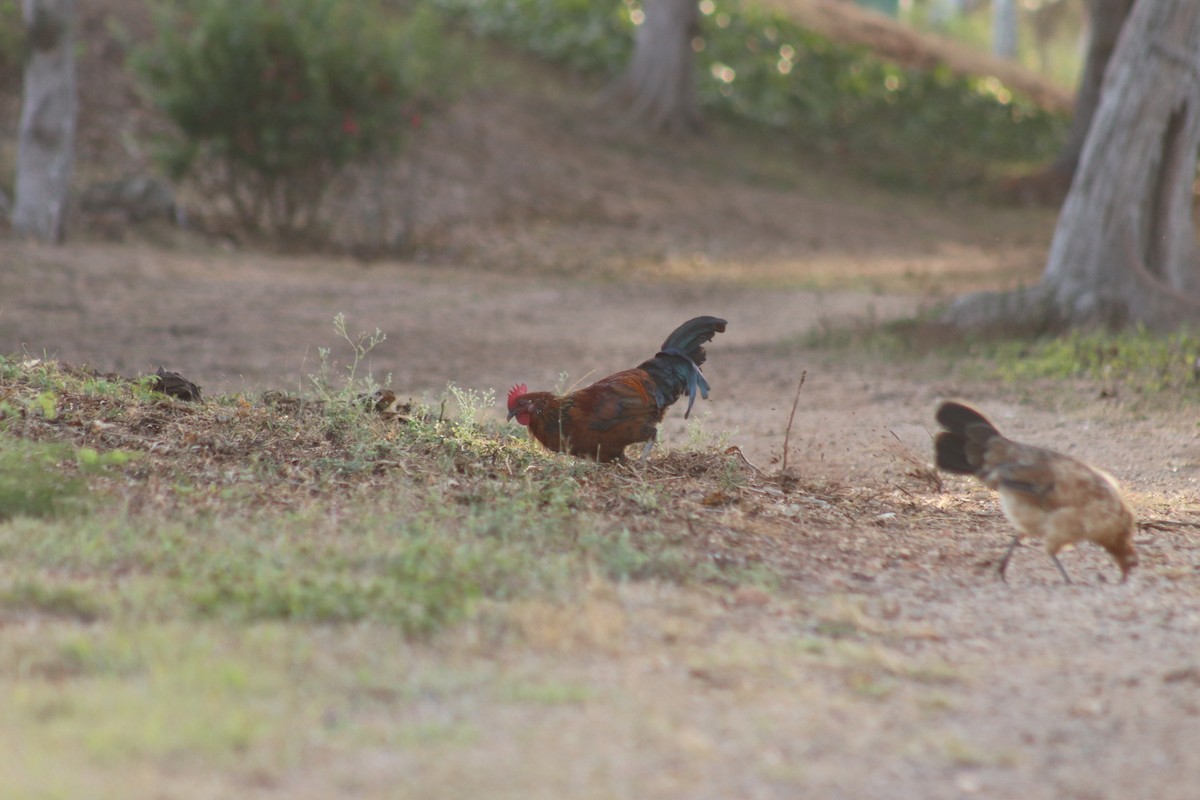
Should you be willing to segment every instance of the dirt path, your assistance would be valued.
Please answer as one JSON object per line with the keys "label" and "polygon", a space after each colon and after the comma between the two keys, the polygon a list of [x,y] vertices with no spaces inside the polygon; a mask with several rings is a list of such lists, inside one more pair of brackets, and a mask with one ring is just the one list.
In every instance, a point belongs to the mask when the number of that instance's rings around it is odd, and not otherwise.
{"label": "dirt path", "polygon": [[[533,609],[524,647],[458,646],[447,652],[400,644],[416,694],[378,724],[438,732],[394,750],[329,754],[266,786],[237,784],[246,796],[329,797],[340,795],[424,797],[903,798],[1192,798],[1200,781],[1200,539],[1185,531],[1140,533],[1142,565],[1129,585],[1113,585],[1114,569],[1103,554],[1085,547],[1064,557],[1078,584],[1066,588],[1036,545],[1018,550],[1006,586],[991,571],[1009,533],[992,496],[971,482],[949,478],[942,493],[913,473],[928,457],[932,408],[941,396],[971,395],[1009,432],[1101,462],[1126,482],[1143,517],[1194,517],[1200,440],[1192,420],[1131,417],[1101,398],[1076,398],[1067,409],[988,394],[986,384],[968,385],[804,346],[805,336],[824,325],[910,314],[920,301],[913,295],[651,282],[581,281],[398,264],[364,267],[357,263],[97,246],[48,251],[0,243],[0,347],[135,374],[164,365],[198,380],[210,393],[298,387],[317,367],[317,347],[329,347],[344,362],[330,325],[334,313],[345,312],[351,330],[381,328],[389,340],[372,354],[371,369],[406,393],[437,397],[448,382],[501,394],[515,380],[546,387],[629,366],[649,354],[672,326],[696,313],[725,315],[731,326],[710,348],[711,402],[702,405],[705,432],[723,433],[763,467],[777,457],[798,374],[809,371],[794,429],[794,463],[812,480],[864,492],[872,506],[838,525],[807,525],[803,506],[791,522],[758,525],[728,509],[713,523],[778,544],[788,580],[778,594],[696,595],[644,584],[597,591],[579,614],[558,621],[573,633],[537,639],[553,611]],[[664,428],[667,447],[689,436],[677,413]],[[533,692],[534,702],[506,702],[507,692]]]}

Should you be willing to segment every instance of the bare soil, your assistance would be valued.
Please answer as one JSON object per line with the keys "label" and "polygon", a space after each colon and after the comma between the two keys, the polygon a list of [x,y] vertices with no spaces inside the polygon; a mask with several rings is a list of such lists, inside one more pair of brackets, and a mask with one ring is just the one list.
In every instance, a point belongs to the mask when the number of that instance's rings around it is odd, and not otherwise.
{"label": "bare soil", "polygon": [[[668,331],[693,314],[723,315],[730,326],[708,349],[712,397],[697,407],[705,432],[723,434],[765,472],[777,472],[796,382],[807,373],[791,434],[790,467],[807,488],[786,497],[763,492],[764,515],[745,503],[710,510],[702,528],[720,548],[769,559],[787,578],[778,590],[685,591],[655,584],[598,586],[581,609],[528,608],[521,638],[494,644],[464,635],[436,644],[397,643],[396,656],[421,692],[359,711],[361,725],[450,732],[391,748],[320,750],[283,770],[200,776],[180,765],[143,779],[144,796],[340,797],[701,798],[1194,798],[1200,781],[1200,540],[1194,530],[1200,435],[1191,416],[1140,410],[1083,386],[1021,387],[946,375],[938,359],[891,364],[869,354],[809,344],[821,332],[905,317],[956,291],[1036,280],[1054,219],[1048,214],[885,194],[811,167],[780,167],[731,147],[720,131],[704,142],[676,147],[645,141],[597,120],[585,101],[565,106],[521,94],[482,99],[447,122],[445,145],[428,142],[428,252],[410,260],[357,261],[348,257],[266,255],[176,231],[122,232],[122,243],[86,238],[55,249],[0,239],[0,351],[44,355],[134,376],[164,365],[203,385],[206,394],[303,389],[325,346],[342,365],[349,356],[331,331],[332,316],[344,312],[351,331],[381,329],[389,338],[370,355],[369,370],[404,394],[437,399],[449,382],[502,395],[514,381],[545,389],[625,368],[652,354]],[[1018,549],[1005,584],[993,572],[1010,532],[992,495],[969,480],[931,477],[932,409],[946,396],[966,397],[1015,438],[1054,447],[1102,465],[1123,481],[1141,518],[1160,521],[1137,536],[1142,564],[1125,586],[1104,553],[1086,546],[1063,557],[1076,582],[1066,587],[1036,544]],[[566,687],[562,697],[534,703],[497,699],[490,688],[499,680]],[[817,659],[806,643],[815,629],[845,631],[837,650]],[[679,410],[670,412],[661,440],[668,451],[689,438]],[[362,631],[330,629],[330,654]]]}

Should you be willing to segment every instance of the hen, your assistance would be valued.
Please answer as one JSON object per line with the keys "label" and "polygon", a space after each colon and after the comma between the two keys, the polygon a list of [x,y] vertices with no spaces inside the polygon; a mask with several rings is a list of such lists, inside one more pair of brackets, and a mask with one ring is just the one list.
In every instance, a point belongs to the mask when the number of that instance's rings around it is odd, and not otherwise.
{"label": "hen", "polygon": [[690,413],[697,391],[706,399],[710,388],[700,368],[707,357],[703,345],[726,328],[726,320],[703,315],[685,322],[669,335],[656,355],[635,368],[619,372],[561,397],[548,392],[528,392],[525,383],[514,386],[507,395],[508,417],[529,428],[532,436],[549,449],[606,462],[623,458],[626,446],[645,441],[642,459],[647,457],[656,439],[657,427],[667,408],[686,392],[689,399],[685,417]]}
{"label": "hen", "polygon": [[1002,510],[1017,530],[997,569],[1002,579],[1012,552],[1023,535],[1042,538],[1050,556],[1065,582],[1071,582],[1057,555],[1062,548],[1086,539],[1106,548],[1121,569],[1122,583],[1138,561],[1132,542],[1135,520],[1115,481],[1105,473],[1071,457],[1044,448],[1018,443],[1004,437],[983,415],[969,407],[953,401],[942,403],[935,417],[945,429],[935,438],[936,465],[947,472],[976,475],[987,487],[998,491]]}

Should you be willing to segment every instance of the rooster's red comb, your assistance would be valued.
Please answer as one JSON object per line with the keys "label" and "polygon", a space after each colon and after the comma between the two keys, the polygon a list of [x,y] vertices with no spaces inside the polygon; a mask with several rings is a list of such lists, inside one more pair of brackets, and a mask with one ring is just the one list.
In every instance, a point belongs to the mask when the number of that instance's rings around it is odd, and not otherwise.
{"label": "rooster's red comb", "polygon": [[511,388],[507,396],[507,405],[509,410],[511,411],[519,397],[527,393],[527,386],[524,384],[517,384]]}

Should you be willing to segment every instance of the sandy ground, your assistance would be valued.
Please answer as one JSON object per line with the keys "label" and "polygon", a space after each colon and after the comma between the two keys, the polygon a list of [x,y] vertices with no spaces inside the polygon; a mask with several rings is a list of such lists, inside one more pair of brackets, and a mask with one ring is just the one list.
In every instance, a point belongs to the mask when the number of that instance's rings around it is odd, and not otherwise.
{"label": "sandy ground", "polygon": [[[1200,541],[1190,529],[1146,530],[1137,536],[1143,564],[1128,585],[1115,585],[1115,570],[1101,551],[1085,547],[1063,557],[1078,583],[1065,587],[1036,545],[1017,550],[1006,585],[991,571],[1010,533],[991,495],[971,481],[949,478],[941,493],[918,475],[930,456],[931,411],[942,396],[968,396],[1010,434],[1101,462],[1126,483],[1143,518],[1194,519],[1200,443],[1193,420],[1131,413],[1100,397],[1065,397],[944,379],[928,366],[899,367],[804,343],[813,330],[909,314],[923,302],[919,294],[745,286],[722,280],[617,282],[401,263],[366,265],[348,261],[87,244],[52,250],[0,242],[0,347],[135,375],[163,366],[181,371],[213,393],[302,388],[325,346],[341,364],[350,355],[331,330],[333,314],[345,312],[350,331],[381,329],[389,338],[371,354],[369,369],[405,394],[439,398],[448,382],[502,396],[513,381],[546,388],[630,366],[650,354],[675,324],[697,313],[725,316],[730,328],[709,347],[710,401],[699,406],[705,432],[727,434],[753,462],[774,470],[797,380],[807,370],[793,432],[792,463],[807,479],[876,498],[837,524],[806,525],[802,507],[792,523],[761,528],[729,517],[728,529],[776,542],[788,581],[774,597],[692,597],[667,588],[636,584],[601,593],[573,625],[579,634],[546,646],[430,650],[401,645],[420,686],[426,670],[432,689],[380,714],[380,726],[448,725],[453,735],[394,750],[329,754],[259,786],[238,785],[247,796],[512,797],[870,797],[1191,798],[1200,777],[1200,614],[1197,610]],[[495,702],[479,674],[583,688],[549,704]],[[815,617],[848,630],[845,652],[814,659],[803,643]],[[663,426],[666,447],[687,440],[680,413]]]}
{"label": "sandy ground", "polygon": [[[973,400],[1008,434],[1096,461],[1122,480],[1143,519],[1196,520],[1200,433],[1190,414],[1138,413],[1089,389],[1016,387],[942,376],[934,363],[888,364],[844,350],[806,346],[814,332],[903,316],[958,290],[1037,279],[1053,216],[894,196],[791,164],[728,164],[721,139],[679,146],[642,140],[596,120],[577,86],[555,86],[552,100],[488,93],[449,117],[424,153],[422,234],[445,263],[268,256],[168,233],[169,247],[88,240],[48,249],[0,238],[0,352],[46,355],[132,376],[164,366],[192,378],[210,394],[302,389],[320,366],[319,348],[344,365],[350,350],[332,332],[334,314],[345,313],[349,330],[387,333],[366,367],[404,394],[438,399],[449,382],[502,396],[515,381],[545,389],[626,368],[651,355],[672,327],[696,313],[724,316],[730,328],[708,348],[712,398],[697,409],[706,433],[723,434],[763,469],[776,470],[798,376],[807,373],[792,433],[791,465],[817,490],[794,501],[794,516],[761,523],[730,509],[713,510],[708,528],[770,551],[786,580],[776,593],[693,593],[654,584],[599,587],[581,609],[531,609],[523,646],[460,632],[449,645],[395,644],[404,686],[397,698],[352,710],[357,725],[391,732],[396,746],[324,750],[314,744],[284,770],[200,772],[177,763],[128,780],[129,797],[846,798],[1191,799],[1200,785],[1200,539],[1188,525],[1140,531],[1141,566],[1125,586],[1104,554],[1086,546],[1063,557],[1077,583],[1065,587],[1037,545],[1017,550],[1005,585],[992,570],[1010,534],[992,495],[971,481],[947,477],[941,490],[927,478],[935,403],[951,395]],[[118,70],[122,55],[92,35],[87,61],[81,171],[102,179],[119,167],[145,168],[149,153],[131,145],[156,124]],[[110,2],[88,18],[99,32],[112,8],[126,8],[130,29],[145,22],[141,6]],[[354,637],[379,634],[348,627],[328,630],[328,659]],[[689,435],[677,409],[662,428],[666,448]],[[830,504],[839,491],[855,502]]]}

